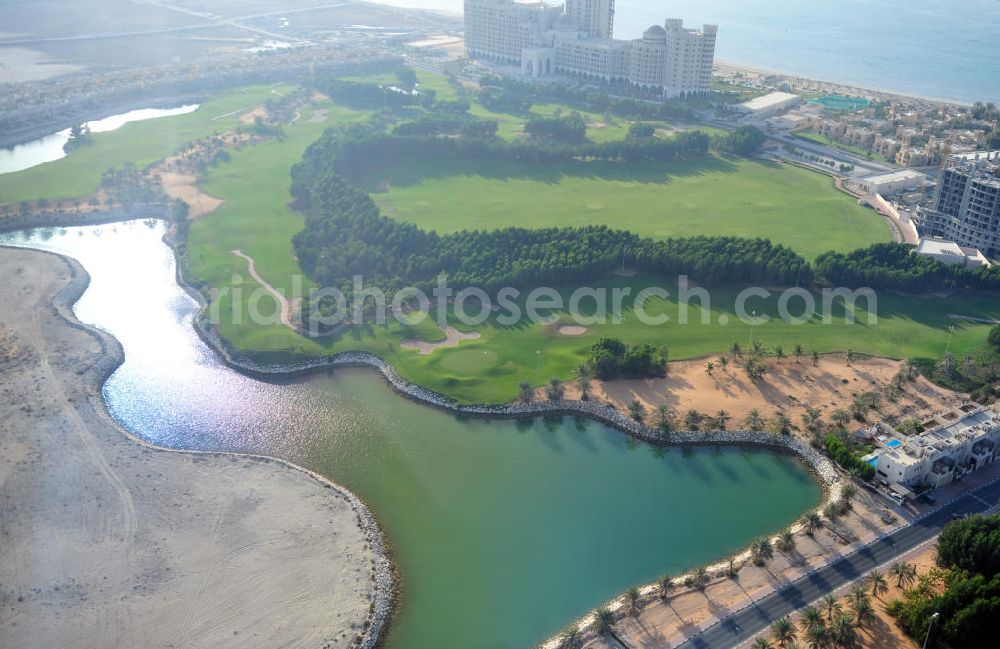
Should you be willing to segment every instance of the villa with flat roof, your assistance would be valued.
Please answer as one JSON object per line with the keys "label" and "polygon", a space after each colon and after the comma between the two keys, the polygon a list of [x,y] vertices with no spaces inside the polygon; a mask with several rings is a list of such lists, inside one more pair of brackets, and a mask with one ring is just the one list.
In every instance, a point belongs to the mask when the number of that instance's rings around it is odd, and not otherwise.
{"label": "villa with flat roof", "polygon": [[978,406],[966,406],[962,410],[945,412],[924,423],[926,430],[920,434],[907,436],[896,432],[884,424],[880,424],[880,431],[888,431],[875,439],[879,447],[863,459],[876,468],[876,479],[889,486],[898,485],[909,488],[927,487],[936,488],[992,463],[1000,448],[1000,416],[994,409]]}

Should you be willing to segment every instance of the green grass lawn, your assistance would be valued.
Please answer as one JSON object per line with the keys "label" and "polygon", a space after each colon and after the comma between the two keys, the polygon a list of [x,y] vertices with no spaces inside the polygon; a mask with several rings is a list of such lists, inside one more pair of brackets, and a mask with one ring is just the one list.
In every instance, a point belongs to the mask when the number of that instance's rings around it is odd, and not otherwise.
{"label": "green grass lawn", "polygon": [[[632,166],[576,165],[525,169],[499,163],[473,171],[439,164],[414,171],[390,169],[391,190],[376,197],[393,216],[445,231],[471,227],[529,226],[607,223],[652,236],[701,233],[769,236],[810,256],[830,247],[846,249],[889,237],[880,221],[831,189],[827,178],[798,169],[750,161],[713,158],[695,163]],[[476,328],[483,337],[425,355],[399,347],[404,339],[440,340],[442,336],[431,321],[354,327],[335,337],[308,339],[280,324],[254,324],[246,299],[234,315],[232,294],[219,299],[220,330],[234,348],[270,359],[315,357],[346,350],[371,350],[395,365],[404,377],[464,401],[506,401],[514,396],[519,381],[572,376],[597,336],[615,336],[632,343],[668,345],[673,359],[721,353],[732,340],[747,341],[751,329],[733,314],[734,288],[713,289],[707,324],[701,322],[701,306],[692,306],[689,325],[677,324],[677,302],[662,299],[646,305],[649,313],[665,312],[673,319],[661,326],[642,325],[627,306],[623,323],[594,325],[581,337],[560,336],[554,325],[501,326],[492,319]],[[323,102],[303,109],[301,119],[285,128],[287,138],[233,150],[231,160],[212,169],[201,189],[225,201],[216,211],[193,222],[188,244],[191,273],[211,286],[254,291],[243,261],[229,252],[237,247],[255,258],[260,275],[287,295],[298,281],[305,292],[313,285],[301,275],[290,241],[302,226],[302,216],[289,209],[290,169],[322,131],[334,123],[365,119],[368,114]],[[776,321],[756,326],[754,335],[770,346],[799,343],[822,352],[846,349],[892,357],[937,356],[945,349],[948,324],[957,326],[951,348],[959,356],[982,348],[989,326],[948,321],[946,312],[993,318],[1000,316],[996,299],[970,296],[938,300],[932,310],[923,299],[881,296],[876,325],[846,323],[791,325]],[[0,178],[4,199],[75,197],[93,191],[102,169],[130,161],[142,166],[169,154],[188,140],[234,126],[239,113],[212,121],[212,117],[263,103],[270,89],[253,87],[214,98],[192,115],[128,125],[119,131],[95,137],[95,143],[64,160]],[[596,286],[627,286],[635,293],[655,280],[612,276]],[[276,304],[266,293],[256,305],[262,313],[274,312]],[[308,121],[316,108],[329,111],[326,122]],[[774,313],[773,302],[753,306],[760,312]],[[555,111],[554,105],[542,105],[541,111]]]}
{"label": "green grass lawn", "polygon": [[[710,291],[711,302],[705,310],[692,299],[686,324],[679,324],[680,310],[676,300],[654,298],[646,304],[645,313],[669,315],[670,321],[660,325],[641,324],[627,299],[623,322],[592,325],[584,336],[570,337],[559,334],[556,325],[530,324],[502,327],[492,319],[475,328],[483,337],[425,355],[399,347],[400,342],[434,326],[428,320],[413,328],[391,321],[388,326],[355,327],[336,337],[321,339],[306,338],[280,325],[265,326],[222,324],[222,332],[237,348],[270,360],[288,359],[293,354],[310,358],[340,351],[359,350],[372,351],[394,365],[405,378],[466,402],[501,402],[514,398],[519,381],[544,382],[553,376],[571,380],[596,338],[609,335],[633,343],[649,343],[668,346],[672,360],[724,353],[733,340],[748,344],[751,326],[738,320],[734,307],[737,288],[725,287]],[[887,357],[939,357],[948,343],[948,325],[956,326],[950,349],[959,357],[983,348],[990,326],[950,320],[944,313],[957,313],[993,318],[1000,316],[1000,303],[987,296],[962,296],[950,298],[930,311],[925,299],[880,295],[877,304],[877,323],[869,323],[866,309],[859,309],[855,324],[847,324],[838,308],[832,323],[824,325],[818,316],[804,325],[788,324],[777,318],[776,297],[746,305],[773,320],[755,327],[753,335],[769,348],[781,344],[787,352],[800,342],[808,351],[833,352],[847,349]],[[613,276],[593,284],[597,288],[629,287],[633,296],[644,287],[660,284],[676,296],[676,287],[650,277],[624,278]],[[562,321],[568,322],[566,312],[555,312]],[[441,339],[439,335],[429,334],[427,340]],[[232,307],[227,299],[223,313]]]}
{"label": "green grass lawn", "polygon": [[[215,166],[200,187],[204,191],[225,201],[216,211],[192,223],[188,244],[190,268],[194,276],[214,286],[231,286],[233,273],[246,275],[246,262],[230,253],[231,249],[239,249],[254,258],[257,270],[264,279],[278,287],[291,287],[292,276],[302,276],[292,248],[291,238],[303,228],[303,216],[290,208],[290,168],[301,159],[306,148],[332,124],[364,119],[368,114],[325,102],[302,110],[301,118],[293,124],[285,125],[285,139],[267,141],[231,152],[230,162]],[[315,123],[310,121],[314,110],[326,110],[327,120]],[[267,307],[273,308],[273,300],[266,298]],[[312,285],[303,279],[306,289]]]}
{"label": "green grass lawn", "polygon": [[54,200],[82,197],[95,193],[100,185],[101,173],[109,167],[120,167],[129,162],[141,168],[169,155],[190,141],[238,126],[241,114],[265,102],[272,91],[269,86],[252,86],[229,91],[206,101],[195,111],[189,114],[130,123],[114,131],[94,134],[92,143],[75,150],[67,157],[18,172],[0,175],[0,205],[44,198]]}
{"label": "green grass lawn", "polygon": [[503,161],[476,165],[432,161],[425,164],[387,168],[368,180],[368,190],[374,190],[379,181],[389,181],[389,190],[371,194],[387,215],[441,232],[483,228],[609,225],[653,237],[708,235],[762,236],[788,246],[810,259],[827,250],[847,251],[892,238],[886,226],[877,213],[858,206],[855,200],[836,190],[828,177],[795,167],[768,162],[712,157],[702,160],[652,164],[616,165],[593,163],[533,166]]}

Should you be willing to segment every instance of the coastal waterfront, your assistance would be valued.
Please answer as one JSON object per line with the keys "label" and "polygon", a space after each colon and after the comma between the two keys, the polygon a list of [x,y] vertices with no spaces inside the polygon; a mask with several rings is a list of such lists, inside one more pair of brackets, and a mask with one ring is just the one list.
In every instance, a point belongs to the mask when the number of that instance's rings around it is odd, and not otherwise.
{"label": "coastal waterfront", "polygon": [[127,360],[103,390],[111,413],[129,429],[155,443],[169,446],[263,452],[292,460],[345,484],[372,505],[394,547],[402,578],[401,609],[388,644],[393,647],[466,647],[488,639],[493,647],[532,645],[573,617],[633,584],[649,581],[662,572],[680,572],[744,546],[752,537],[784,526],[819,499],[819,490],[795,460],[762,452],[654,449],[598,424],[559,419],[527,422],[463,420],[392,395],[374,373],[354,370],[308,379],[262,383],[227,370],[194,334],[190,324],[196,306],[173,281],[173,255],[159,240],[163,225],[137,223],[38,232],[33,244],[77,256],[92,274],[93,284],[75,309],[81,319],[111,331],[124,345]]}
{"label": "coastal waterfront", "polygon": [[[70,138],[70,129],[66,129],[10,148],[0,148],[0,174],[15,172],[60,159],[68,155],[63,148]],[[92,133],[101,133],[113,131],[128,123],[187,114],[198,110],[199,104],[188,104],[176,108],[160,109],[153,108],[139,109],[101,119],[86,122],[84,126]]]}
{"label": "coastal waterfront", "polygon": [[[793,2],[786,0],[679,0],[669,3],[669,16],[682,17],[688,25],[719,24],[717,58],[809,78],[907,94],[967,102],[1000,100],[1000,42],[997,38],[997,27],[1000,23],[1000,4],[994,0],[959,0],[948,4],[924,0],[885,0],[878,2],[857,0],[835,3],[812,0]],[[652,24],[662,24],[664,5],[636,0],[618,0],[615,9],[615,38],[636,39]],[[385,4],[428,8],[462,14],[462,0],[385,0]]]}

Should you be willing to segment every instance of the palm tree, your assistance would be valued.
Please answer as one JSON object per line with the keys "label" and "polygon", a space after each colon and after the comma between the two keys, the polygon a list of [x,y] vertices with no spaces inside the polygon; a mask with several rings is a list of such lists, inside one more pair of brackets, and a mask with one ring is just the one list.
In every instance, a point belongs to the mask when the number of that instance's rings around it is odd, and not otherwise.
{"label": "palm tree", "polygon": [[915,565],[905,562],[896,562],[890,567],[890,572],[896,579],[897,588],[905,588],[912,584],[916,579],[917,571]]}
{"label": "palm tree", "polygon": [[560,649],[577,649],[580,647],[581,639],[581,635],[578,627],[574,626],[565,630],[561,638]]}
{"label": "palm tree", "polygon": [[751,553],[752,559],[755,565],[762,566],[774,556],[774,551],[769,538],[764,537],[754,541],[751,545]]}
{"label": "palm tree", "polygon": [[727,371],[727,369],[729,362],[728,358],[724,356],[720,356],[717,362],[719,366],[723,371]]}
{"label": "palm tree", "polygon": [[534,391],[529,381],[522,381],[519,385],[519,391],[518,396],[519,400],[526,403],[531,401],[534,396]]}
{"label": "palm tree", "polygon": [[834,616],[840,612],[841,608],[836,597],[831,594],[829,594],[823,598],[823,609],[826,612],[828,621],[832,623]]}
{"label": "palm tree", "polygon": [[697,410],[691,409],[685,414],[684,419],[685,426],[688,430],[695,431],[699,430],[699,426],[701,422],[702,416]]}
{"label": "palm tree", "polygon": [[870,601],[866,599],[858,601],[853,604],[854,616],[858,627],[863,627],[875,617],[875,610]]}
{"label": "palm tree", "polygon": [[739,343],[734,340],[730,345],[729,349],[731,354],[735,357],[739,357],[742,356],[742,351],[741,347]]}
{"label": "palm tree", "polygon": [[834,644],[844,647],[853,647],[856,643],[856,637],[853,620],[850,614],[841,613],[831,622],[830,629],[830,636]]}
{"label": "palm tree", "polygon": [[584,376],[580,376],[577,380],[577,385],[580,392],[580,399],[583,401],[589,401],[591,384],[589,379]]}
{"label": "palm tree", "polygon": [[706,568],[703,566],[697,569],[693,576],[692,584],[699,590],[704,590],[710,582],[710,577]]}
{"label": "palm tree", "polygon": [[670,592],[674,586],[673,578],[668,575],[663,575],[658,581],[660,589],[661,598],[665,600],[668,598]]}
{"label": "palm tree", "polygon": [[672,413],[668,406],[661,404],[656,407],[656,417],[655,421],[657,428],[664,432],[671,432],[675,427]]}
{"label": "palm tree", "polygon": [[712,361],[708,361],[705,365],[705,370],[708,375],[712,376],[715,368],[715,363]]}
{"label": "palm tree", "polygon": [[801,344],[797,343],[793,349],[793,353],[796,359],[796,363],[800,362],[801,357],[804,353],[804,349]]}
{"label": "palm tree", "polygon": [[756,639],[752,645],[752,649],[773,649],[773,646],[769,640],[765,638],[761,637]]}
{"label": "palm tree", "polygon": [[884,574],[878,570],[874,570],[868,575],[867,580],[871,590],[872,595],[880,599],[888,592],[888,585]]}
{"label": "palm tree", "polygon": [[851,415],[848,410],[841,408],[834,411],[832,416],[833,422],[837,425],[839,429],[844,430],[851,419]]}
{"label": "palm tree", "polygon": [[775,425],[778,432],[782,434],[790,434],[791,430],[791,419],[781,410],[775,412]]}
{"label": "palm tree", "polygon": [[627,590],[626,594],[628,605],[629,614],[634,617],[638,615],[640,595],[638,588],[633,586]]}
{"label": "palm tree", "polygon": [[850,366],[855,358],[855,354],[854,350],[849,348],[845,354],[846,365]]}
{"label": "palm tree", "polygon": [[637,399],[633,399],[628,406],[630,416],[638,422],[642,423],[645,413],[645,409],[641,402]]}
{"label": "palm tree", "polygon": [[809,627],[807,631],[808,639],[808,645],[809,649],[825,649],[828,647],[829,635],[825,624],[820,620],[819,624],[816,626]]}
{"label": "palm tree", "polygon": [[753,431],[759,431],[763,429],[765,425],[765,422],[759,410],[755,408],[752,408],[745,419],[745,423],[748,428]]}
{"label": "palm tree", "polygon": [[560,379],[554,377],[550,379],[549,384],[546,389],[546,395],[549,400],[553,401],[557,401],[562,399],[565,393],[565,389]]}
{"label": "palm tree", "polygon": [[818,351],[812,350],[811,355],[812,361],[814,366],[818,366],[818,365],[820,358]]}
{"label": "palm tree", "polygon": [[785,648],[795,639],[796,635],[795,627],[787,616],[775,620],[771,626],[772,636],[780,647]]}
{"label": "palm tree", "polygon": [[810,605],[803,609],[800,620],[800,622],[804,629],[808,630],[824,624],[821,612],[814,606]]}
{"label": "palm tree", "polygon": [[851,589],[851,598],[853,603],[855,603],[868,600],[868,592],[865,583],[854,583]]}
{"label": "palm tree", "polygon": [[775,347],[774,353],[777,359],[781,360],[785,357],[785,353],[783,348],[780,344]]}
{"label": "palm tree", "polygon": [[817,512],[813,511],[803,516],[803,525],[807,535],[811,536],[822,527],[822,521],[820,516]]}
{"label": "palm tree", "polygon": [[854,484],[850,483],[842,485],[840,497],[843,502],[849,504],[856,495],[857,493],[857,489]]}
{"label": "palm tree", "polygon": [[802,416],[803,423],[810,432],[815,432],[820,429],[822,422],[822,417],[820,411],[815,408],[809,407]]}
{"label": "palm tree", "polygon": [[714,421],[719,430],[725,430],[727,422],[732,418],[726,411],[721,409],[715,414]]}
{"label": "palm tree", "polygon": [[777,545],[778,550],[786,553],[790,553],[795,550],[796,544],[794,535],[790,530],[786,529],[779,534]]}
{"label": "palm tree", "polygon": [[611,631],[614,624],[614,615],[607,607],[602,607],[597,610],[595,614],[594,628],[596,633],[601,636],[605,636]]}

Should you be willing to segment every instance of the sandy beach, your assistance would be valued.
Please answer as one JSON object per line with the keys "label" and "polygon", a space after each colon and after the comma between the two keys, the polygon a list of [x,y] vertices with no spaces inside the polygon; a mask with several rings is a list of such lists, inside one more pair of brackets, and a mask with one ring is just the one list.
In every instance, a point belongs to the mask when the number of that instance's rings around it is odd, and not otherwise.
{"label": "sandy beach", "polygon": [[251,457],[176,452],[154,449],[126,436],[105,413],[94,379],[99,368],[121,350],[111,338],[67,323],[52,306],[51,297],[73,281],[78,267],[57,257],[32,251],[0,249],[0,335],[0,581],[0,644],[18,649],[175,647],[308,648],[355,646],[365,635],[375,590],[373,566],[384,560],[363,527],[360,505],[340,488],[281,462]]}

